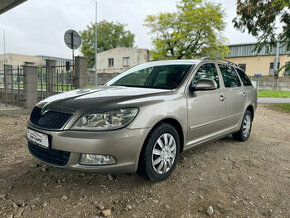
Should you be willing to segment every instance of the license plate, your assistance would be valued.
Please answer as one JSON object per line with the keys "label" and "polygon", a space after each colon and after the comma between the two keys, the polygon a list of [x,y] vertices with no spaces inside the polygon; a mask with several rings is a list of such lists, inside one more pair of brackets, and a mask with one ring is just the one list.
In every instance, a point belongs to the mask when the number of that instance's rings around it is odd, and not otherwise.
{"label": "license plate", "polygon": [[30,129],[27,129],[27,136],[28,140],[40,146],[45,148],[49,148],[49,144],[48,135],[41,133],[35,131]]}

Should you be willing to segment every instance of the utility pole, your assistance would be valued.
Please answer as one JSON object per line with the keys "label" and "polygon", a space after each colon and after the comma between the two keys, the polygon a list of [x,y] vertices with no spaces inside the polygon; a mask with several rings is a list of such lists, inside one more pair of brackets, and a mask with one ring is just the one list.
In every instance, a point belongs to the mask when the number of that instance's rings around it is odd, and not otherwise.
{"label": "utility pole", "polygon": [[5,34],[5,29],[4,29],[0,28],[1,29],[2,29],[3,33],[3,47],[4,51],[3,58],[3,68],[6,63],[6,49]]}
{"label": "utility pole", "polygon": [[279,40],[277,43],[276,49],[276,53],[273,70],[274,70],[274,75],[279,76],[278,71],[279,56],[279,49],[280,45],[279,44]]}
{"label": "utility pole", "polygon": [[97,65],[97,45],[98,47],[97,42],[97,24],[98,26],[97,21],[97,1],[95,1],[95,83],[96,87],[98,84],[98,80]]}

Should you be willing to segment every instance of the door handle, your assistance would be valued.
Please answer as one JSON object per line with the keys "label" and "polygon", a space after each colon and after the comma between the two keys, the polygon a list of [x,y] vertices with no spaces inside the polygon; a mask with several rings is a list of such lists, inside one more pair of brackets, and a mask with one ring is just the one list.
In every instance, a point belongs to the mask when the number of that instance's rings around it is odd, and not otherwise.
{"label": "door handle", "polygon": [[220,95],[220,100],[222,103],[225,99],[226,98],[222,95]]}
{"label": "door handle", "polygon": [[242,91],[241,94],[245,97],[247,94],[245,91]]}

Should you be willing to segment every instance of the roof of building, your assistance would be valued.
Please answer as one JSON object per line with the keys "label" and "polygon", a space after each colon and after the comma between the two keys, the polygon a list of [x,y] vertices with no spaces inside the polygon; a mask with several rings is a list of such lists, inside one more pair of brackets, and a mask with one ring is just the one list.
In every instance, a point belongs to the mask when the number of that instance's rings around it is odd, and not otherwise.
{"label": "roof of building", "polygon": [[50,56],[38,55],[34,57],[38,57],[42,59],[43,60],[49,59],[50,60],[64,60],[71,61],[71,59],[67,58],[58,57]]}
{"label": "roof of building", "polygon": [[[265,47],[258,53],[256,52],[254,52],[254,50],[256,43],[246,43],[242,44],[235,44],[229,45],[229,48],[230,52],[228,55],[228,57],[234,57],[253,56],[259,56],[274,55],[276,54],[276,50],[275,48],[273,49],[268,53]],[[280,46],[279,53],[280,54],[289,54],[289,50],[288,52],[285,46]]]}
{"label": "roof of building", "polygon": [[144,51],[149,51],[149,49],[139,48],[134,48],[122,47],[118,47],[116,48],[115,48],[101,52],[97,53],[99,54],[107,52],[110,52],[116,50],[129,50]]}
{"label": "roof of building", "polygon": [[26,1],[28,0],[0,0],[0,15],[13,8]]}

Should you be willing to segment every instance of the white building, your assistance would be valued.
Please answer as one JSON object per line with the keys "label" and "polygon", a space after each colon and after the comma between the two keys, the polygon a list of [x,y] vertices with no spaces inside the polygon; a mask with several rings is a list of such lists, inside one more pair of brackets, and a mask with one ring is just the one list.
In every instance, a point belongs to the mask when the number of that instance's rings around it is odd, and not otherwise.
{"label": "white building", "polygon": [[148,49],[128,48],[115,48],[110,50],[99,53],[98,53],[97,57],[97,61],[98,73],[120,73],[127,69],[136,65],[141,64],[147,62],[151,60],[151,56]]}

